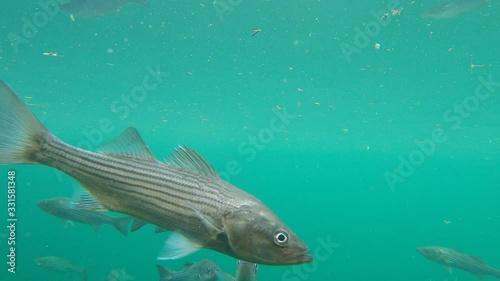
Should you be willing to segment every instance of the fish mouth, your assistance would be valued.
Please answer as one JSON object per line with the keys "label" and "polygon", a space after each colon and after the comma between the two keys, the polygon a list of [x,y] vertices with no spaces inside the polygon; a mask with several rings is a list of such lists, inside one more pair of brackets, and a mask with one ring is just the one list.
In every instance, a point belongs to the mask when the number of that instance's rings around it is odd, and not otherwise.
{"label": "fish mouth", "polygon": [[296,265],[300,264],[309,263],[313,261],[313,256],[311,255],[309,250],[305,250],[301,249],[302,250],[292,253],[285,253],[279,257],[271,258],[272,259],[245,260],[248,262],[260,264],[264,264],[274,266],[279,266]]}
{"label": "fish mouth", "polygon": [[310,253],[309,249],[305,249],[307,250],[302,251],[296,255],[287,263],[289,265],[300,264],[312,262],[314,258],[313,257]]}
{"label": "fish mouth", "polygon": [[416,249],[421,255],[426,256],[427,256],[427,248],[425,247],[417,247]]}
{"label": "fish mouth", "polygon": [[421,253],[425,252],[425,247],[417,247],[416,250]]}
{"label": "fish mouth", "polygon": [[312,262],[314,258],[313,257],[312,255],[308,254],[303,254],[297,257],[297,262],[298,260],[297,264],[307,263]]}
{"label": "fish mouth", "polygon": [[37,205],[40,209],[45,210],[47,209],[47,206],[44,201],[39,201],[36,203]]}

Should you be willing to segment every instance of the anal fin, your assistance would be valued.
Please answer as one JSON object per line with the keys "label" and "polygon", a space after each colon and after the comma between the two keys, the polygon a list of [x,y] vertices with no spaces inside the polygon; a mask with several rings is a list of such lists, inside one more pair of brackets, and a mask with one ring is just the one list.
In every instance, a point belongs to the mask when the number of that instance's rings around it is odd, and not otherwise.
{"label": "anal fin", "polygon": [[165,242],[164,246],[157,259],[161,260],[165,260],[176,259],[186,256],[192,253],[197,251],[203,247],[194,243],[185,237],[181,234],[177,232],[173,232],[170,236]]}

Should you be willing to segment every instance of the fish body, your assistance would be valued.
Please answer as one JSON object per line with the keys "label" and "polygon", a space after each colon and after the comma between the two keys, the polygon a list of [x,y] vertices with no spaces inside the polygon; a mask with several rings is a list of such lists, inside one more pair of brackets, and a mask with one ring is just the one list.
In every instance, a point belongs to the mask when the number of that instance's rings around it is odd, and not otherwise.
{"label": "fish body", "polygon": [[422,18],[443,19],[447,19],[456,17],[466,12],[473,10],[478,9],[484,6],[490,0],[457,0],[455,1],[449,2],[445,4],[432,7],[428,9],[422,14]]}
{"label": "fish body", "polygon": [[108,275],[106,281],[130,281],[135,280],[135,276],[134,276],[127,274],[124,268],[120,269],[113,269]]}
{"label": "fish body", "polygon": [[134,3],[142,5],[148,7],[149,5],[147,0],[72,0],[72,1],[64,3],[59,6],[59,9],[64,12],[72,15],[76,17],[97,17],[112,14],[118,14],[121,8],[126,5]]}
{"label": "fish body", "polygon": [[61,219],[91,225],[97,232],[102,224],[109,224],[113,226],[124,235],[127,236],[127,224],[131,221],[131,217],[114,217],[100,211],[91,210],[78,206],[78,204],[73,204],[72,198],[58,197],[39,201],[37,204],[41,209],[48,213]]}
{"label": "fish body", "polygon": [[192,263],[188,262],[182,271],[173,271],[160,265],[157,265],[160,277],[160,281],[215,281],[219,280],[217,273],[221,271],[219,267],[211,260],[204,259],[198,262]]}
{"label": "fish body", "polygon": [[77,180],[103,208],[133,216],[174,232],[165,243],[165,249],[160,255],[159,259],[173,259],[185,256],[201,248],[211,249],[248,262],[275,265],[283,265],[307,263],[313,259],[306,244],[296,235],[267,207],[260,200],[222,180],[213,168],[196,151],[183,147],[178,149],[169,163],[160,162],[151,153],[134,128],[129,128],[114,141],[101,147],[98,152],[87,151],[64,143],[48,131],[27,108],[24,104],[6,84],[0,81],[0,164],[37,164],[46,165],[63,171]]}
{"label": "fish body", "polygon": [[238,260],[237,263],[236,277],[224,272],[218,272],[217,275],[220,278],[217,280],[226,281],[256,281],[257,279],[258,265],[254,263],[251,263],[240,260]]}
{"label": "fish body", "polygon": [[82,275],[83,280],[87,280],[87,270],[81,268],[73,264],[72,262],[60,257],[54,256],[47,256],[45,257],[41,257],[34,260],[38,265],[45,269],[57,272],[68,273],[76,273]]}
{"label": "fish body", "polygon": [[236,281],[257,281],[258,265],[254,263],[252,263],[246,262],[241,260],[238,260],[237,265],[236,277]]}
{"label": "fish body", "polygon": [[487,275],[491,275],[495,277],[500,278],[500,270],[489,267],[480,257],[471,256],[463,253],[459,251],[449,248],[438,246],[427,246],[423,247],[418,247],[417,251],[425,257],[435,262],[440,263],[444,265],[448,268],[452,267],[464,270],[469,272],[473,274],[480,279],[482,279]]}

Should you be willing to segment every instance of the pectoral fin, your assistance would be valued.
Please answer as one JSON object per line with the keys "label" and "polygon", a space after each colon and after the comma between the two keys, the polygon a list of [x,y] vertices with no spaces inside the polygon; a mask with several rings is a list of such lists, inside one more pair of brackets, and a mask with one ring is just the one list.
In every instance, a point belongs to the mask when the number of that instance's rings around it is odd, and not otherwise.
{"label": "pectoral fin", "polygon": [[176,259],[186,256],[192,253],[197,251],[203,247],[191,241],[178,232],[173,232],[170,236],[165,242],[164,246],[159,255],[157,259],[161,260],[165,260]]}
{"label": "pectoral fin", "polygon": [[215,226],[212,222],[210,222],[208,218],[202,214],[199,210],[192,206],[189,206],[197,215],[199,217],[203,224],[207,229],[209,233],[209,236],[215,239],[215,237],[222,232],[222,231]]}
{"label": "pectoral fin", "polygon": [[65,229],[66,228],[68,227],[68,225],[75,226],[74,222],[70,220],[63,219],[61,220]]}

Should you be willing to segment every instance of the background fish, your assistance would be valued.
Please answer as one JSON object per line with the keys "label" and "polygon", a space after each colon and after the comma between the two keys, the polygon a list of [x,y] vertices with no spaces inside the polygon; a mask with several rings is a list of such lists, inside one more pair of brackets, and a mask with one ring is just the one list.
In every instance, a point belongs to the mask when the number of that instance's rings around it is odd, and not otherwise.
{"label": "background fish", "polygon": [[459,251],[449,248],[438,246],[427,246],[423,247],[418,247],[417,250],[420,254],[433,261],[444,265],[448,268],[453,267],[467,271],[473,274],[480,279],[483,279],[485,275],[491,275],[500,278],[500,270],[489,267],[480,257],[470,256]]}
{"label": "background fish", "polygon": [[205,259],[200,261],[193,263],[188,262],[182,271],[173,271],[160,265],[157,265],[158,270],[160,277],[160,281],[214,281],[219,280],[217,273],[221,271],[219,267],[212,261],[207,259]]}
{"label": "background fish", "polygon": [[219,280],[226,281],[256,281],[257,279],[258,265],[254,263],[251,263],[240,260],[238,260],[237,263],[236,277],[224,272],[217,272],[217,276],[219,277]]}
{"label": "background fish", "polygon": [[118,14],[122,7],[128,4],[135,3],[148,7],[149,5],[148,0],[72,0],[72,1],[59,5],[60,10],[64,12],[72,15],[76,17],[97,17],[110,14]]}
{"label": "background fish", "polygon": [[236,281],[257,281],[258,265],[254,263],[252,263],[246,262],[241,260],[238,260],[237,265],[236,277]]}
{"label": "background fish", "polygon": [[134,276],[127,274],[125,268],[120,268],[122,269],[113,269],[108,275],[106,281],[128,281],[135,280],[135,276]]}
{"label": "background fish", "polygon": [[83,280],[87,280],[88,274],[88,270],[80,268],[72,263],[72,262],[57,256],[45,256],[47,257],[36,258],[34,261],[40,266],[45,269],[58,272],[67,273],[76,273],[81,274]]}
{"label": "background fish", "polygon": [[250,262],[274,265],[300,264],[313,261],[308,246],[266,206],[258,199],[221,179],[213,167],[208,164],[196,151],[183,147],[178,149],[169,163],[160,162],[153,156],[135,128],[129,128],[113,142],[100,147],[99,153],[84,150],[67,144],[57,138],[44,127],[5,83],[0,82],[0,164],[40,164],[50,166],[69,174],[80,182],[103,208],[137,217],[174,232],[166,242],[163,250],[160,255],[159,259],[173,259],[188,255],[202,248],[208,248]]}
{"label": "background fish", "polygon": [[100,211],[89,210],[81,207],[77,204],[72,204],[71,198],[58,197],[39,201],[37,204],[41,209],[50,214],[65,220],[87,224],[91,226],[94,230],[99,231],[100,226],[103,224],[109,224],[113,226],[124,235],[127,236],[127,226],[131,219],[130,217],[114,217]]}
{"label": "background fish", "polygon": [[449,2],[445,4],[437,6],[432,7],[427,10],[422,14],[422,18],[443,19],[453,18],[458,16],[463,13],[473,10],[478,9],[485,5],[490,0],[459,0],[457,1]]}

